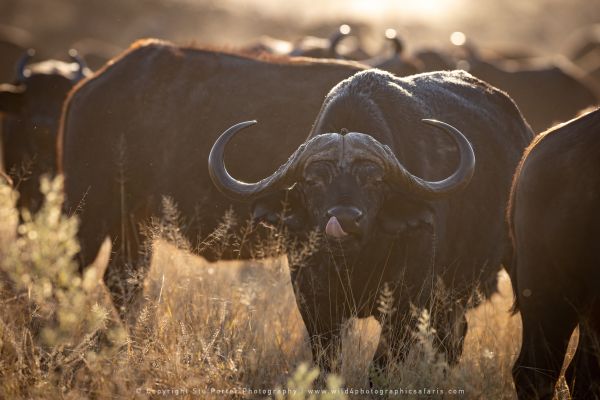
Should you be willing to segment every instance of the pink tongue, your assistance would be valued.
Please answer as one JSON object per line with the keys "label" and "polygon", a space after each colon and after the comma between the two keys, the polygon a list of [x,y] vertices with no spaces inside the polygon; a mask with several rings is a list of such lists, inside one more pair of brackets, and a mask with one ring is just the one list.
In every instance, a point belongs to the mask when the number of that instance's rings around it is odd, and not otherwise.
{"label": "pink tongue", "polygon": [[329,220],[326,226],[325,231],[327,235],[337,238],[341,238],[347,236],[347,233],[343,230],[336,217],[332,216]]}

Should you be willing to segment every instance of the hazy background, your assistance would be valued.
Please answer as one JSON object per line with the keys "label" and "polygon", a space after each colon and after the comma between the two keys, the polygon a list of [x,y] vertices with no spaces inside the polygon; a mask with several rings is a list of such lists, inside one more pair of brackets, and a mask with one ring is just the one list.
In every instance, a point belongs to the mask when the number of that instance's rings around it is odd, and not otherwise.
{"label": "hazy background", "polygon": [[234,47],[248,43],[263,34],[285,39],[295,39],[307,34],[327,37],[341,23],[348,23],[359,30],[367,48],[373,52],[383,45],[381,37],[384,29],[389,27],[397,29],[410,49],[421,46],[433,46],[447,41],[450,33],[460,29],[479,45],[504,47],[512,44],[522,47],[530,47],[541,54],[561,52],[565,47],[568,39],[579,27],[600,22],[600,0],[416,0],[328,0],[306,1],[249,0],[0,0],[0,24],[23,29],[30,33],[35,47],[53,56],[61,54],[79,40],[92,38],[123,49],[140,37],[160,37],[180,43],[215,44]]}

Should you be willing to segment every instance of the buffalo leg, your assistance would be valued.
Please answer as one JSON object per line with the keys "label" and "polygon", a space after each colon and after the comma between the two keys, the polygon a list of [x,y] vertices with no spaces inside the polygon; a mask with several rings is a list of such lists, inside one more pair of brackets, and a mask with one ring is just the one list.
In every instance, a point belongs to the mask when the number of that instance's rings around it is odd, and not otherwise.
{"label": "buffalo leg", "polygon": [[93,263],[97,256],[103,242],[109,235],[108,230],[104,228],[102,221],[94,221],[90,222],[84,219],[82,219],[77,236],[80,247],[78,258],[79,269],[82,273],[87,267]]}
{"label": "buffalo leg", "polygon": [[143,282],[151,259],[153,234],[151,229],[143,227],[148,225],[151,215],[158,214],[158,207],[149,200],[147,203],[128,211],[124,209],[113,220],[109,234],[112,241],[112,251],[110,264],[104,278],[107,286],[110,290],[115,307],[123,320],[134,324],[139,307],[142,303],[142,294]]}
{"label": "buffalo leg", "polygon": [[377,319],[381,325],[381,332],[380,339],[371,364],[376,373],[381,373],[387,370],[392,363],[399,363],[404,361],[415,339],[413,335],[416,321],[411,317],[409,313],[396,313],[389,317],[385,317],[381,315],[377,315]]}
{"label": "buffalo leg", "polygon": [[552,302],[546,295],[543,301],[533,301],[529,298],[521,296],[519,298],[523,328],[521,351],[513,367],[513,377],[519,399],[552,399],[556,383],[559,377],[569,340],[577,322],[576,314],[569,304],[561,300]]}
{"label": "buffalo leg", "polygon": [[152,254],[152,238],[144,234],[140,227],[142,219],[133,217],[116,231],[111,232],[113,250],[108,272],[105,276],[105,281],[111,292],[115,306],[123,319],[131,323],[135,322],[140,307],[142,303],[142,295],[143,283],[149,267]]}
{"label": "buffalo leg", "polygon": [[330,315],[325,315],[296,296],[300,313],[307,329],[314,363],[318,365],[323,376],[335,370],[336,362],[338,360],[341,349],[341,334],[342,320]]}
{"label": "buffalo leg", "polygon": [[596,319],[580,323],[579,341],[576,353],[567,370],[566,375],[567,382],[573,399],[600,399],[600,349],[598,340],[600,337],[600,321]]}
{"label": "buffalo leg", "polygon": [[341,348],[341,334],[342,326],[345,320],[336,303],[332,298],[329,291],[318,290],[324,281],[318,279],[318,274],[313,274],[306,270],[300,272],[293,270],[292,275],[296,301],[301,315],[307,329],[314,363],[318,365],[323,376],[335,369],[335,362],[339,356]]}
{"label": "buffalo leg", "polygon": [[444,317],[440,323],[434,322],[434,327],[436,331],[435,338],[436,346],[439,351],[444,354],[449,365],[453,365],[457,364],[463,351],[464,341],[468,328],[468,324],[466,319],[465,310],[458,305],[450,311],[447,311],[447,319]]}
{"label": "buffalo leg", "polygon": [[140,298],[142,274],[145,270],[146,260],[150,259],[151,247],[145,245],[142,249],[138,241],[130,240],[134,232],[130,230],[126,231],[125,241],[123,238],[123,231],[106,229],[106,221],[100,220],[95,220],[91,219],[83,219],[78,235],[78,239],[80,244],[79,263],[81,271],[85,270],[96,258],[102,242],[108,237],[111,241],[111,253],[108,267],[103,279],[110,291],[113,303],[122,319],[126,319],[128,315],[132,313],[134,309],[133,305],[139,303],[136,299]]}
{"label": "buffalo leg", "polygon": [[309,338],[314,362],[318,365],[321,372],[324,375],[336,370],[336,362],[338,361],[341,348],[341,332],[339,327],[330,327],[329,329],[321,327],[313,327],[309,331]]}
{"label": "buffalo leg", "polygon": [[318,366],[323,376],[335,370],[336,362],[338,360],[341,349],[341,331],[342,321],[335,321],[324,319],[319,319],[319,314],[305,305],[299,305],[299,310],[307,329],[312,353],[313,361]]}

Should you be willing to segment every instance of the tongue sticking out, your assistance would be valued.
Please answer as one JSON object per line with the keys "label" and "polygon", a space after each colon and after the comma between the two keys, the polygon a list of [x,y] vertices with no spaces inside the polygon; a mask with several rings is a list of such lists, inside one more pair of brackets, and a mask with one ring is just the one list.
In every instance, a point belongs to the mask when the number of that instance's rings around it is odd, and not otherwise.
{"label": "tongue sticking out", "polygon": [[348,235],[342,228],[337,219],[334,215],[329,220],[326,226],[325,231],[328,236],[334,237],[339,239],[344,237]]}

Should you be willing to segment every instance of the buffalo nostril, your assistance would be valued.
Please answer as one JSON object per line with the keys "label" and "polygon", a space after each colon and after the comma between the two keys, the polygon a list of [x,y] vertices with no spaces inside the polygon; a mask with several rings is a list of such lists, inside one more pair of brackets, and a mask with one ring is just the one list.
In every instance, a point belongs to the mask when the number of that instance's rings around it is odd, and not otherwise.
{"label": "buffalo nostril", "polygon": [[363,212],[356,207],[346,206],[336,206],[329,209],[327,212],[328,219],[329,218],[335,217],[345,231],[356,231],[359,226],[359,222],[363,216]]}

